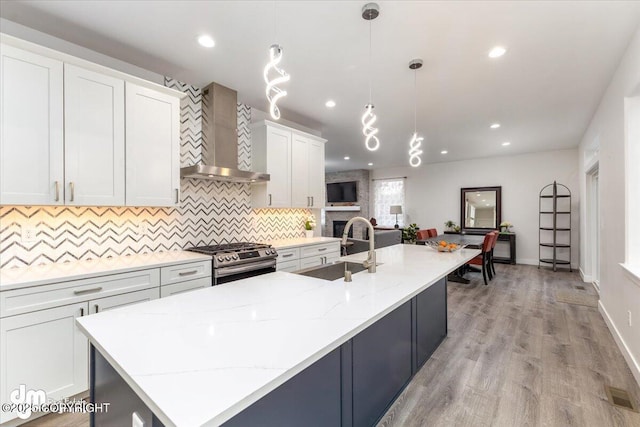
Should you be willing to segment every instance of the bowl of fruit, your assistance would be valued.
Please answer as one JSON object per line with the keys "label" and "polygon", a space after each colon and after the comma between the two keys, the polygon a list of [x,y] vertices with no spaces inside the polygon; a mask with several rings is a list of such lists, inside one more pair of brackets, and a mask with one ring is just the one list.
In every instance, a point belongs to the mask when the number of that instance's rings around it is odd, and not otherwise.
{"label": "bowl of fruit", "polygon": [[457,250],[461,249],[466,245],[462,245],[445,241],[444,239],[440,241],[431,241],[427,242],[427,246],[431,247],[431,248],[440,252],[453,252]]}

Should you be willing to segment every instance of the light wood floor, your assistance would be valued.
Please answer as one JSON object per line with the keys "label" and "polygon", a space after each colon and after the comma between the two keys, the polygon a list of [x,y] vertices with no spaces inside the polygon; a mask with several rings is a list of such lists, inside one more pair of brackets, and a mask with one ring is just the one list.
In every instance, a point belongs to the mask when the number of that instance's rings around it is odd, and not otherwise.
{"label": "light wood floor", "polygon": [[[597,308],[555,302],[555,290],[585,286],[585,293],[595,294],[594,289],[580,281],[577,273],[553,272],[529,266],[496,265],[498,276],[485,287],[480,274],[469,274],[474,278],[469,285],[449,283],[449,336],[414,378],[384,417],[378,426],[444,426],[449,427],[514,426],[592,426],[596,427],[640,426],[640,414],[610,406],[604,390],[605,384],[631,391],[635,404],[640,406],[640,391]],[[84,415],[52,415],[33,421],[26,426],[55,427],[61,426],[88,427],[88,417]]]}
{"label": "light wood floor", "polygon": [[581,282],[577,273],[555,272],[530,266],[496,265],[497,275],[488,287],[484,285],[480,274],[468,274],[475,279],[468,285],[452,283],[448,286],[449,316],[448,337],[418,373],[381,420],[378,427],[405,426],[559,426],[640,426],[640,414],[609,405],[604,388],[605,384],[629,390],[637,406],[640,402],[640,390],[604,322],[597,308],[555,302],[555,290],[584,286],[586,290],[575,290],[595,295],[592,286]]}

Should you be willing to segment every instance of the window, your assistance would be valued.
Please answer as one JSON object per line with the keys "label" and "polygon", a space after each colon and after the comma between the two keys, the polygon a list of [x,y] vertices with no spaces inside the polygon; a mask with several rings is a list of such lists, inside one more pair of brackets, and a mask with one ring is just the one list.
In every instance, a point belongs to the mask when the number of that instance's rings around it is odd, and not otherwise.
{"label": "window", "polygon": [[405,206],[404,202],[405,196],[404,188],[405,178],[396,178],[392,179],[378,179],[374,180],[373,192],[374,216],[379,226],[393,226],[396,222],[396,214],[390,214],[390,207],[393,205],[398,205],[402,207],[403,213],[397,216],[398,223],[402,228],[404,225]]}

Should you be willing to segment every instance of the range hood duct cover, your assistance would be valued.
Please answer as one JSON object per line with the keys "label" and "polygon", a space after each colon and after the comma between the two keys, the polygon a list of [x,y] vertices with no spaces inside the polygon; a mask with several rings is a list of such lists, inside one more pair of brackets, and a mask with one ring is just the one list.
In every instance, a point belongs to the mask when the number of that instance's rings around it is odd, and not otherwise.
{"label": "range hood duct cover", "polygon": [[216,83],[212,83],[203,89],[202,104],[202,156],[204,164],[189,166],[180,169],[181,178],[189,178],[236,182],[265,182],[270,180],[270,174],[239,170],[238,165],[237,101],[237,92]]}

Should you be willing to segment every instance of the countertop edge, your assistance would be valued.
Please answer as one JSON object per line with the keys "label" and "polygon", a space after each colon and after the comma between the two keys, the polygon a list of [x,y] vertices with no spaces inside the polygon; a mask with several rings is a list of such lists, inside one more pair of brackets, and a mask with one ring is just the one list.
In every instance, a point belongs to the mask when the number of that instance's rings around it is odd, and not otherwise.
{"label": "countertop edge", "polygon": [[[23,280],[17,279],[11,280],[11,275],[20,275],[20,271],[13,271],[9,269],[0,272],[0,292],[4,292],[14,290],[47,285],[58,283],[85,279],[142,270],[211,260],[211,256],[187,251],[175,251],[171,252],[154,253],[134,256],[142,258],[149,256],[148,262],[142,262],[138,265],[127,263],[120,265],[105,265],[105,263],[117,263],[119,259],[129,261],[128,256],[116,257],[107,260],[99,259],[88,261],[78,261],[71,263],[58,265],[59,268],[72,268],[78,265],[86,271],[53,272],[48,276],[36,279],[28,279],[29,272],[23,274],[27,277]],[[14,270],[28,269],[47,268],[56,268],[54,263],[42,266],[22,267]],[[165,256],[170,259],[161,259],[153,260],[153,256],[160,258]],[[185,257],[171,259],[170,256]],[[92,266],[96,270],[90,270]],[[5,284],[7,278],[9,283]]]}
{"label": "countertop edge", "polygon": [[260,243],[270,244],[277,249],[288,249],[313,245],[316,245],[334,242],[340,242],[340,238],[319,236],[318,237],[308,238],[299,238],[283,239],[267,241],[261,241]]}

